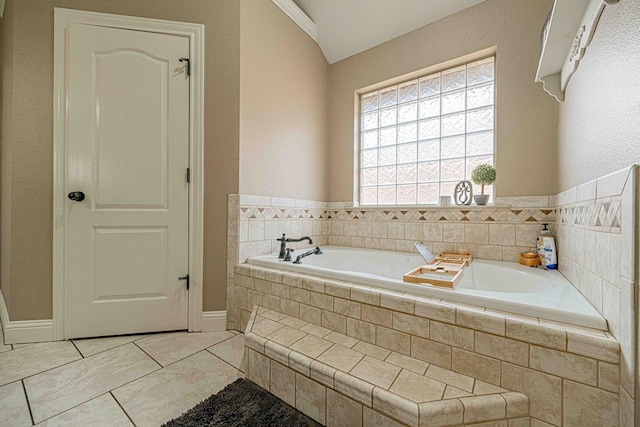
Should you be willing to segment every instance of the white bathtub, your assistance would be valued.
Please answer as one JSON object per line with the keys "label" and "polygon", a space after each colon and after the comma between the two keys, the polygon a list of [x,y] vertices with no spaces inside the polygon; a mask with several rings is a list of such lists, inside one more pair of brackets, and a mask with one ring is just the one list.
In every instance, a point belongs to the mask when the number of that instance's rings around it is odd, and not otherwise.
{"label": "white bathtub", "polygon": [[[464,271],[463,278],[454,290],[428,285],[409,283],[402,281],[402,275],[425,262],[418,254],[329,246],[323,246],[323,255],[314,255],[304,258],[301,265],[277,260],[277,254],[253,257],[248,260],[249,264],[314,275],[351,282],[474,305],[588,327],[607,330],[607,322],[590,303],[557,271],[546,271],[507,262],[475,260]],[[303,253],[300,249],[291,255]]]}

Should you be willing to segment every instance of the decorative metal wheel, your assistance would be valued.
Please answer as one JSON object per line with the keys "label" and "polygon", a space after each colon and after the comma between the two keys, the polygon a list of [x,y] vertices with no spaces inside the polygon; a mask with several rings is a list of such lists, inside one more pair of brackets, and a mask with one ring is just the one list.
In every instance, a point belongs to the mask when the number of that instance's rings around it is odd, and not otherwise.
{"label": "decorative metal wheel", "polygon": [[455,188],[454,193],[454,200],[457,205],[470,205],[472,200],[473,191],[471,182],[467,180],[458,183]]}

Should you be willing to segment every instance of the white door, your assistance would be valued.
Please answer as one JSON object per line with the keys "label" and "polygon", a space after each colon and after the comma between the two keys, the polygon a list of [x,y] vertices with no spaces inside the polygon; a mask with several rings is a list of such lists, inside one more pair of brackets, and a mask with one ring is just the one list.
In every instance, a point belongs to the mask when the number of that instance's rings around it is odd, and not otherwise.
{"label": "white door", "polygon": [[[189,96],[188,63],[178,61],[189,56],[189,38],[170,35],[72,23],[68,30],[66,62],[67,109],[66,193],[70,194],[66,202],[67,214],[65,264],[65,328],[67,338],[188,329],[188,299],[187,280],[178,280],[188,273],[188,231],[189,199],[187,177],[189,146]],[[74,191],[84,193],[84,201],[72,201]]]}

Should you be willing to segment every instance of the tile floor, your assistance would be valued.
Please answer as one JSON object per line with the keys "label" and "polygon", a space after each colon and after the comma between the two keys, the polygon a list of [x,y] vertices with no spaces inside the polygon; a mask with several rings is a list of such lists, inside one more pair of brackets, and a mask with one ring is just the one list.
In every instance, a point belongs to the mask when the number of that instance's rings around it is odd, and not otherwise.
{"label": "tile floor", "polygon": [[59,342],[19,345],[4,345],[0,328],[0,426],[18,427],[35,425],[42,426],[157,426],[181,414],[209,396],[216,393],[237,378],[244,376],[245,369],[243,365],[244,343],[243,335],[232,331],[209,333],[194,333],[178,332],[76,340]]}

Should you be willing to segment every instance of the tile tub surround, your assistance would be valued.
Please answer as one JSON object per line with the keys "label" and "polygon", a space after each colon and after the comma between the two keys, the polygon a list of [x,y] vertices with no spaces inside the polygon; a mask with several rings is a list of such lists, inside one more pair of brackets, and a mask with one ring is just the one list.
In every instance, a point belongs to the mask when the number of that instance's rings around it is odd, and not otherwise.
{"label": "tile tub surround", "polygon": [[636,208],[638,189],[638,166],[633,166],[567,190],[554,197],[556,205],[555,226],[559,257],[559,270],[592,304],[608,321],[611,334],[619,341],[621,346],[620,381],[621,404],[620,411],[620,425],[626,425],[634,416],[633,403],[637,373],[636,336],[638,313],[635,295],[638,266],[635,252],[638,242],[636,225],[639,217]]}
{"label": "tile tub surround", "polygon": [[[330,426],[362,426],[365,407],[377,413],[377,417],[387,418],[387,425],[431,426],[468,425],[486,421],[508,423],[510,419],[528,425],[529,401],[525,395],[488,384],[474,378],[445,369],[342,335],[321,327],[315,327],[298,319],[255,306],[245,332],[245,342],[249,355],[247,378],[251,380],[322,424]],[[287,337],[294,337],[288,341],[282,341]]]}
{"label": "tile tub surround", "polygon": [[[276,239],[284,233],[291,237],[311,236],[315,245],[333,245],[397,251],[414,252],[414,241],[424,241],[433,252],[468,250],[477,258],[493,260],[517,261],[520,252],[531,250],[541,229],[541,223],[553,223],[555,211],[549,207],[549,196],[499,198],[498,202],[505,205],[480,207],[476,206],[424,207],[354,207],[342,202],[336,203],[258,196],[230,194],[228,198],[227,279],[227,295],[228,329],[239,328],[234,323],[234,264],[245,262],[248,257],[277,252],[280,246]],[[287,245],[294,248],[304,248],[310,246],[305,242]]]}
{"label": "tile tub surround", "polygon": [[[618,404],[620,348],[617,342],[605,332],[555,323],[535,318],[524,317],[488,310],[482,307],[468,306],[372,288],[242,264],[236,267],[236,312],[240,314],[236,322],[243,328],[248,324],[252,309],[257,305],[272,311],[262,314],[274,323],[267,322],[260,328],[275,328],[268,333],[278,332],[280,321],[285,315],[297,319],[288,326],[328,335],[332,331],[360,341],[358,345],[363,351],[372,345],[385,348],[401,357],[406,356],[510,390],[525,393],[531,401],[531,418],[553,425],[580,425],[571,414],[583,414],[603,425],[610,425],[609,420],[618,417]],[[580,396],[596,396],[606,407],[594,408]],[[379,352],[368,351],[381,358]]]}
{"label": "tile tub surround", "polygon": [[[276,241],[284,232],[288,237],[297,238],[304,236],[309,236],[314,240],[314,245],[326,245],[328,229],[326,214],[327,203],[315,201],[247,195],[228,194],[227,233],[227,329],[241,329],[234,322],[233,308],[234,288],[234,266],[238,263],[245,262],[249,257],[277,252],[280,248],[280,242]],[[287,246],[298,249],[309,247],[307,241],[298,243],[288,243]]]}

